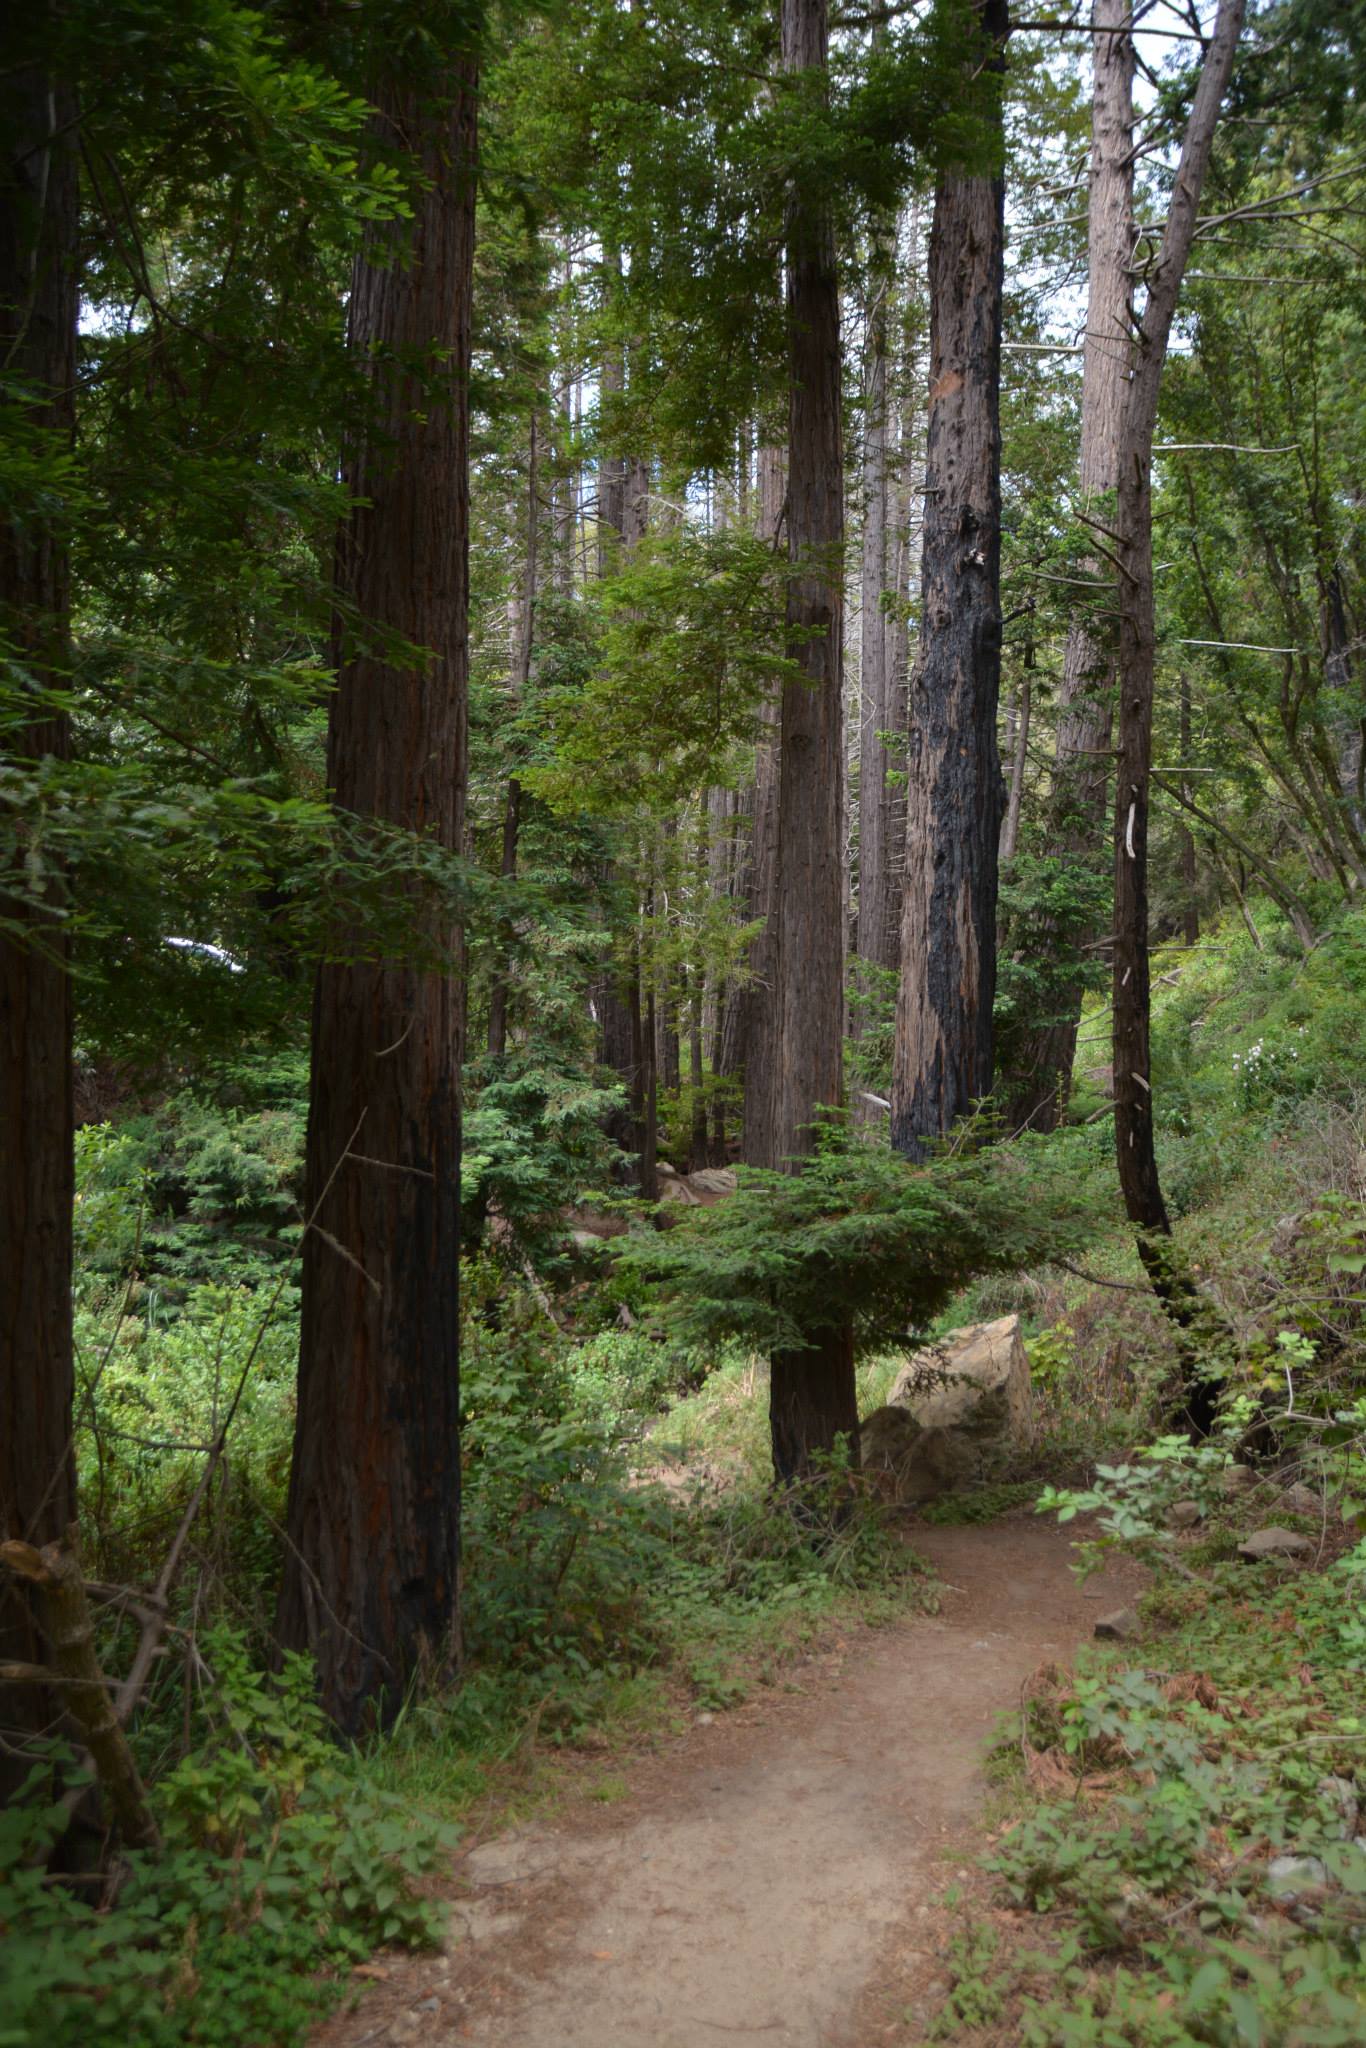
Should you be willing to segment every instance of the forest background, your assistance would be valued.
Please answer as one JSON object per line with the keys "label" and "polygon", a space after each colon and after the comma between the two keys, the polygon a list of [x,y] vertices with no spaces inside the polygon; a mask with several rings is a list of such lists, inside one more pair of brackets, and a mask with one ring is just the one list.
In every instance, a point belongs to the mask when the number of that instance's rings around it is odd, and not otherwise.
{"label": "forest background", "polygon": [[[859,1421],[893,1352],[978,1307],[1025,1301],[1058,1429],[1036,1476],[1065,1483],[1143,1428],[1217,1432],[1290,1361],[1317,1449],[1351,1468],[1358,1280],[1364,790],[1360,7],[1319,0],[1219,9],[1008,20],[1004,7],[604,6],[483,10],[422,0],[311,7],[66,3],[5,29],[4,443],[4,1353],[0,1360],[4,1775],[25,1944],[20,2022],[60,1991],[73,2029],[157,2010],[166,2038],[227,2038],[245,1899],[272,1896],[243,2025],[286,2034],[310,2008],[307,1969],[425,1929],[385,1789],[472,1784],[526,1720],[570,1738],[671,1669],[723,1704],[757,1636],[897,1580],[885,1529],[847,1503]],[[771,1428],[741,1430],[754,1484],[672,1504],[622,1480],[644,1434],[713,1432],[759,1357]],[[1269,1296],[1250,1301],[1246,1236],[1283,1202],[1314,1219]],[[1107,354],[1159,410],[1090,429],[1083,380]],[[1085,1255],[1120,1289],[1155,1288],[1116,1338],[1074,1276]],[[680,1174],[742,1166],[741,1190],[701,1216],[664,1197]],[[1208,155],[1180,262],[1169,261],[1204,96]],[[114,1806],[80,1802],[87,1751]],[[181,1903],[128,1973],[164,1894]],[[173,1987],[194,1949],[195,2016]]]}

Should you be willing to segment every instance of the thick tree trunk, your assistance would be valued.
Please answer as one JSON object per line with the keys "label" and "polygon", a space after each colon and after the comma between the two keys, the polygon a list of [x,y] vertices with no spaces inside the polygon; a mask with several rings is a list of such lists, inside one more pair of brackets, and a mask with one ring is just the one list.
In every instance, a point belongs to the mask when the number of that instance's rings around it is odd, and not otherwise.
{"label": "thick tree trunk", "polygon": [[[342,932],[315,988],[299,1392],[279,1630],[283,1644],[313,1652],[326,1711],[348,1733],[393,1715],[413,1674],[451,1660],[457,1623],[459,1540],[458,1340],[459,1082],[463,1013],[458,934],[446,913],[415,896],[413,922],[440,964],[369,958]],[[373,364],[375,419],[347,463],[355,505],[338,544],[338,593],[367,623],[430,652],[418,666],[338,627],[338,679],[329,722],[328,779],[337,807],[357,817],[422,832],[453,853],[461,848],[465,789],[468,652],[468,393],[476,138],[474,67],[454,58],[439,87],[387,80],[377,95],[379,133],[415,151],[424,177],[400,249],[389,226],[370,232],[355,269],[350,310],[352,346]]]}
{"label": "thick tree trunk", "polygon": [[[1242,23],[1245,0],[1222,0],[1190,115],[1160,248],[1149,276],[1147,300],[1133,347],[1132,373],[1124,409],[1117,476],[1119,743],[1114,824],[1113,1054],[1117,1169],[1127,1215],[1136,1229],[1137,1247],[1158,1297],[1177,1322],[1189,1329],[1203,1313],[1196,1288],[1175,1263],[1155,1152],[1150,1063],[1150,979],[1148,925],[1148,824],[1156,639],[1152,549],[1151,465],[1161,375],[1217,123]],[[1215,1389],[1200,1375],[1200,1346],[1191,1344],[1186,1362],[1186,1419],[1195,1431],[1208,1432],[1215,1410]]]}
{"label": "thick tree trunk", "polygon": [[[1003,271],[1004,176],[951,172],[938,180],[930,251],[931,357],[923,546],[921,650],[911,692],[907,852],[893,1077],[892,1140],[897,1149],[919,1158],[992,1088],[997,879],[1003,795],[996,729],[1001,654],[999,404]],[[1000,70],[1007,27],[1006,0],[986,0],[979,13],[990,66]]]}
{"label": "thick tree trunk", "polygon": [[[770,1069],[766,1130],[755,1134],[749,1153],[776,1167],[810,1152],[817,1110],[842,1100],[844,878],[842,796],[843,464],[838,276],[831,219],[822,195],[794,189],[789,195],[786,226],[790,412],[788,491],[790,657],[800,665],[803,680],[786,683],[781,702],[774,975],[766,1048]],[[780,1482],[798,1479],[845,1434],[857,1459],[858,1419],[850,1333],[843,1329],[816,1334],[808,1348],[771,1357],[771,1411],[774,1472]],[[826,0],[781,0],[782,57],[787,72],[824,72],[827,60]]]}
{"label": "thick tree trunk", "polygon": [[[1109,527],[1130,362],[1131,253],[1133,245],[1133,114],[1134,46],[1126,30],[1131,0],[1093,0],[1091,142],[1088,199],[1088,298],[1084,341],[1079,470],[1080,509]],[[1059,694],[1054,762],[1044,852],[1058,860],[1099,870],[1104,860],[1104,826],[1112,749],[1115,642],[1092,608],[1077,605],[1069,625]],[[1066,990],[1056,1016],[1040,1024],[1016,1051],[1006,1121],[1011,1128],[1054,1129],[1065,1106],[1074,1062],[1083,991],[1079,975]],[[1059,943],[1057,930],[1041,919],[1027,943],[1045,952]],[[1078,575],[1101,581],[1104,562],[1088,555],[1080,561]],[[1097,927],[1067,934],[1066,944],[1082,945],[1103,936]]]}
{"label": "thick tree trunk", "polygon": [[[62,877],[49,863],[47,884],[35,901],[27,875],[13,895],[0,878],[7,928],[0,940],[0,1120],[4,1164],[0,1196],[0,1538],[40,1545],[60,1541],[75,1512],[71,1282],[73,1181],[72,1027]],[[27,66],[0,79],[0,359],[25,395],[12,399],[13,426],[37,456],[64,457],[73,438],[78,254],[77,107],[69,87]],[[70,669],[70,582],[66,537],[55,517],[0,518],[0,628],[32,693],[30,705],[6,737],[6,758],[21,771],[70,753],[67,716],[47,694],[66,688]],[[57,1703],[39,1687],[0,1684],[0,1803],[27,1774],[21,1742],[53,1721]],[[0,1574],[0,1663],[37,1664],[45,1662],[29,1591]]]}

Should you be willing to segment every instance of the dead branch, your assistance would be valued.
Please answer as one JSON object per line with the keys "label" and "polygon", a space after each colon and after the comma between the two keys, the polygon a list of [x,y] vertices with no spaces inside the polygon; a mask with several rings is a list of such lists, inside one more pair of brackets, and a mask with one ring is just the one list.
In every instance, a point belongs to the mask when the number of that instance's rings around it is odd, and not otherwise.
{"label": "dead branch", "polygon": [[40,1550],[15,1539],[0,1545],[0,1562],[34,1588],[42,1627],[52,1654],[53,1670],[32,1669],[59,1694],[80,1727],[98,1779],[125,1843],[131,1848],[159,1847],[160,1836],[121,1721],[110,1698],[110,1685],[100,1668],[94,1642],[94,1625],[80,1566],[78,1529],[73,1523],[63,1543],[48,1544]]}

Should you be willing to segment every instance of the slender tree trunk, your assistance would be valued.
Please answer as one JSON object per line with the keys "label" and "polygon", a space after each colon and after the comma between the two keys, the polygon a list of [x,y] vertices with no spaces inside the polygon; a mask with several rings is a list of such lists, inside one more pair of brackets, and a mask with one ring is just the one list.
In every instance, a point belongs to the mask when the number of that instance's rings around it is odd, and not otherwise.
{"label": "slender tree trunk", "polygon": [[[1191,1280],[1177,1268],[1169,1247],[1170,1227],[1156,1162],[1150,1068],[1150,981],[1148,923],[1148,823],[1156,638],[1152,550],[1151,463],[1161,375],[1221,106],[1242,25],[1244,0],[1222,0],[1190,114],[1161,244],[1149,276],[1146,304],[1133,347],[1132,374],[1124,409],[1117,478],[1119,743],[1114,830],[1115,883],[1112,1015],[1116,1154],[1120,1186],[1142,1260],[1160,1301],[1177,1322],[1190,1326],[1199,1315],[1199,1298]],[[1215,1410],[1215,1389],[1199,1372],[1198,1346],[1187,1359],[1186,1419],[1195,1431],[1208,1432]]]}
{"label": "slender tree trunk", "polygon": [[[1181,855],[1183,936],[1186,947],[1194,947],[1199,941],[1199,912],[1197,896],[1196,838],[1184,820],[1179,828],[1179,842]],[[1183,669],[1180,681],[1179,732],[1180,755],[1183,771],[1190,765],[1190,754],[1192,743],[1192,705],[1189,673]],[[1182,785],[1183,798],[1188,798],[1190,793],[1189,782],[1183,772]]]}
{"label": "slender tree trunk", "polygon": [[[892,1141],[898,1149],[919,1158],[993,1087],[997,875],[1003,795],[996,730],[1001,651],[999,405],[1003,270],[1004,178],[959,171],[940,176],[931,241],[931,359],[923,548],[921,654],[912,686],[907,850],[891,1116]],[[1001,70],[1008,24],[1005,0],[985,0],[978,12],[991,70]]]}
{"label": "slender tree trunk", "polygon": [[[414,924],[439,964],[372,958],[345,932],[316,980],[306,1177],[311,1226],[304,1239],[299,1397],[278,1632],[284,1645],[312,1650],[327,1712],[348,1733],[393,1716],[414,1673],[450,1660],[458,1616],[459,1512],[458,1266],[459,1262],[459,1082],[463,1012],[458,935],[447,911],[414,896]],[[370,230],[353,273],[351,344],[373,367],[375,420],[347,461],[354,506],[338,544],[338,592],[369,625],[430,651],[419,667],[338,626],[337,683],[329,721],[328,781],[339,810],[425,833],[453,853],[463,844],[468,656],[468,396],[476,138],[474,65],[453,56],[440,81],[385,80],[376,97],[378,134],[412,149],[424,174],[411,223]]]}
{"label": "slender tree trunk", "polygon": [[[0,1538],[42,1545],[61,1540],[75,1512],[71,1287],[73,1178],[72,1036],[64,878],[48,861],[48,882],[35,896],[26,875],[13,895],[1,878],[6,928],[0,939],[0,1114],[4,1167],[0,1192]],[[69,86],[27,65],[0,79],[0,358],[24,395],[11,398],[14,430],[55,463],[70,450],[74,429],[78,238],[76,100]],[[21,771],[68,757],[71,737],[65,712],[49,693],[66,689],[70,670],[70,571],[65,532],[57,514],[0,519],[0,627],[32,700],[5,740],[6,760]],[[19,1743],[52,1722],[57,1705],[40,1687],[0,1685],[0,1804],[28,1773]],[[29,1591],[0,1572],[0,1662],[46,1663]]]}
{"label": "slender tree trunk", "polygon": [[1027,664],[1020,681],[1018,697],[1015,709],[1011,769],[1005,817],[1001,830],[999,857],[1002,866],[1014,860],[1018,847],[1024,780],[1031,723],[1032,698],[1032,661]]}
{"label": "slender tree trunk", "polygon": [[[529,681],[534,642],[538,591],[539,479],[537,416],[534,404],[529,427],[526,549],[522,595],[518,609],[512,654],[509,701],[514,713],[520,709]],[[505,922],[498,928],[503,957],[498,962],[490,995],[487,1048],[491,1057],[502,1057],[506,1049],[509,981],[506,958],[513,934]],[[506,788],[500,868],[500,878],[507,882],[516,878],[522,790],[517,775],[511,774]]]}
{"label": "slender tree trunk", "polygon": [[[786,227],[790,413],[788,491],[790,653],[803,677],[785,684],[781,702],[774,983],[765,1051],[772,1071],[767,1126],[751,1146],[767,1165],[782,1165],[811,1150],[816,1111],[842,1100],[844,874],[842,793],[843,465],[838,275],[831,217],[823,195],[794,188],[788,196]],[[851,1328],[812,1333],[807,1348],[772,1355],[770,1419],[775,1476],[781,1483],[801,1478],[843,1433],[857,1459],[858,1425]],[[826,72],[828,32],[825,0],[781,0],[782,60],[787,73]]]}
{"label": "slender tree trunk", "polygon": [[[1133,245],[1133,115],[1134,45],[1127,32],[1132,0],[1093,0],[1091,147],[1088,208],[1088,298],[1084,342],[1079,474],[1080,510],[1109,526],[1130,363],[1131,252]],[[1055,754],[1044,853],[1070,866],[1099,869],[1104,859],[1104,826],[1112,752],[1115,640],[1091,609],[1078,604],[1069,623],[1059,695]],[[1083,992],[1080,974],[1068,986],[1056,1016],[1040,1024],[1018,1050],[1011,1079],[1008,1126],[1052,1130],[1065,1107],[1074,1063]],[[1029,936],[1030,945],[1046,952],[1061,941],[1056,928],[1043,920]],[[1102,936],[1099,926],[1068,932],[1064,943],[1081,946]],[[1086,555],[1077,573],[1101,583],[1103,560]]]}
{"label": "slender tree trunk", "polygon": [[857,953],[861,961],[894,970],[898,957],[900,903],[893,870],[892,793],[887,776],[891,761],[881,735],[894,728],[893,632],[886,602],[889,580],[889,504],[888,295],[891,285],[890,236],[875,235],[870,257],[872,303],[868,315],[863,463],[864,514],[861,558],[858,823],[859,827]]}
{"label": "slender tree trunk", "polygon": [[[763,923],[750,949],[750,979],[743,993],[740,1031],[743,1065],[743,1159],[747,1165],[770,1165],[774,1109],[777,977],[777,909],[780,706],[776,695],[765,705],[756,752],[751,841],[751,884],[747,918]],[[759,533],[777,546],[785,515],[787,486],[785,451],[770,444],[760,444],[758,456]]]}

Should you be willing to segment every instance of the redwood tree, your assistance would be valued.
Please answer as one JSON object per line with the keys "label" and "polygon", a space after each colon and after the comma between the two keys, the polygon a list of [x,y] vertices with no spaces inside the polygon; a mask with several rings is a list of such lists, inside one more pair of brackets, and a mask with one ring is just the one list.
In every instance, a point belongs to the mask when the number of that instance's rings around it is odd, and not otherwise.
{"label": "redwood tree", "polygon": [[[843,486],[839,288],[832,221],[824,193],[799,175],[790,189],[786,212],[786,297],[790,396],[787,506],[789,654],[802,672],[784,686],[780,713],[776,885],[770,996],[764,1007],[765,1041],[750,1052],[768,1065],[764,1124],[751,1134],[750,1157],[760,1164],[783,1166],[811,1149],[816,1112],[842,1098],[843,974],[842,774]],[[772,1355],[770,1413],[774,1469],[779,1481],[800,1477],[842,1432],[857,1453],[858,1424],[851,1330],[846,1326],[817,1334],[806,1347]],[[782,60],[787,73],[813,75],[817,92],[824,92],[828,42],[826,0],[781,0]]]}
{"label": "redwood tree", "polygon": [[[1133,247],[1133,86],[1135,65],[1130,0],[1092,0],[1093,77],[1088,212],[1088,296],[1084,343],[1078,483],[1081,514],[1109,526],[1130,367],[1131,252]],[[1092,867],[1103,858],[1103,829],[1111,763],[1114,686],[1114,636],[1081,604],[1070,618],[1057,704],[1058,718],[1045,852],[1061,862]],[[1083,992],[1079,975],[1063,990],[1056,1015],[1040,1024],[1014,1060],[1008,1124],[1050,1131],[1057,1123],[1070,1086]],[[1104,934],[1097,928],[1061,935],[1044,924],[1030,929],[1032,948],[1094,941]],[[1103,562],[1097,557],[1083,557],[1078,574],[1099,583]]]}
{"label": "redwood tree", "polygon": [[[61,1538],[75,1511],[71,1281],[73,1182],[72,1031],[62,877],[36,844],[20,843],[15,870],[0,885],[0,1130],[3,1134],[3,1174],[0,1178],[0,1537],[44,1543]],[[0,347],[13,423],[45,484],[39,503],[9,506],[0,518],[0,640],[8,669],[6,757],[23,774],[67,758],[69,724],[57,694],[67,687],[70,657],[70,595],[68,549],[55,511],[74,424],[78,208],[75,96],[37,60],[10,70],[0,84],[4,139],[0,161]],[[54,1706],[31,1687],[0,1687],[0,1793],[9,1793],[26,1769],[11,1747],[14,1735],[40,1728]],[[24,1591],[0,1574],[0,1661],[47,1663]]]}
{"label": "redwood tree", "polygon": [[[279,1630],[282,1642],[314,1653],[326,1710],[346,1732],[392,1715],[414,1670],[447,1658],[457,1617],[459,1541],[458,1348],[459,1088],[463,1003],[453,916],[414,886],[410,920],[419,946],[403,957],[373,957],[360,933],[339,932],[317,979],[314,1002],[299,1392]],[[448,45],[437,76],[424,76],[413,56],[375,92],[378,138],[411,153],[418,175],[409,222],[370,229],[353,271],[349,341],[368,367],[373,402],[345,466],[354,503],[337,547],[337,679],[328,728],[328,779],[336,806],[357,821],[408,829],[453,852],[460,849],[466,772],[468,561],[468,387],[476,145],[475,69],[460,36],[458,9],[436,11]]]}
{"label": "redwood tree", "polygon": [[[1002,314],[1004,179],[999,168],[948,168],[938,180],[930,249],[931,336],[922,564],[921,648],[911,686],[907,845],[891,1115],[892,1143],[915,1158],[992,1089],[998,851],[1003,796],[996,730],[1001,653],[999,388]],[[992,94],[982,154],[1001,155],[999,80],[1008,25],[1006,0],[982,0],[974,7]]]}

